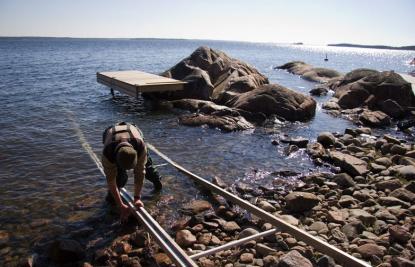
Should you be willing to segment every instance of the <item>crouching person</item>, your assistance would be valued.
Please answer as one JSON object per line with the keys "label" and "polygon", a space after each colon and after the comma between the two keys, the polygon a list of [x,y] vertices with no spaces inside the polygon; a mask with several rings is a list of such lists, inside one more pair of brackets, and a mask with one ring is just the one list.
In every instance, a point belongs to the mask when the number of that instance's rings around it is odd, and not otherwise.
{"label": "crouching person", "polygon": [[123,122],[107,128],[104,132],[103,137],[104,148],[102,155],[102,163],[106,177],[109,193],[106,199],[116,203],[120,210],[121,221],[127,220],[130,213],[127,205],[123,203],[120,194],[120,189],[126,185],[128,178],[127,170],[134,169],[134,205],[142,208],[141,193],[145,177],[153,182],[155,190],[162,190],[162,185],[160,181],[160,177],[155,169],[152,165],[151,159],[148,155],[146,146],[141,131],[134,125]]}

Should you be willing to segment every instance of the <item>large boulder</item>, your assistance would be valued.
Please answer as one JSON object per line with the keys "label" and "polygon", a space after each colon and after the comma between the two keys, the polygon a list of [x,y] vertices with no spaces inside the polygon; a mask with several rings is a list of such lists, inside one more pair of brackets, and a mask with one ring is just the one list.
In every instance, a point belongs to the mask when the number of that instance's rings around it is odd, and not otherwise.
{"label": "large boulder", "polygon": [[185,90],[173,92],[159,93],[153,93],[156,97],[170,100],[174,99],[189,98],[208,100],[220,98],[222,93],[228,90],[239,92],[246,92],[264,84],[268,84],[268,78],[263,75],[251,66],[241,61],[232,58],[220,51],[212,49],[208,47],[199,47],[188,57],[184,59],[168,70],[161,74],[163,76],[185,81],[189,83],[185,86]]}
{"label": "large boulder", "polygon": [[406,81],[398,74],[392,71],[379,72],[374,70],[363,69],[359,69],[348,73],[344,77],[338,84],[334,86],[335,96],[339,99],[338,103],[342,109],[349,109],[367,105],[370,109],[375,110],[379,109],[389,114],[388,115],[400,117],[404,108],[413,106],[415,102],[415,96],[411,88],[411,84]]}
{"label": "large boulder", "polygon": [[304,121],[308,120],[314,116],[316,107],[316,103],[313,98],[294,91],[276,84],[264,85],[251,91],[236,96],[229,104],[233,107],[251,112],[259,112],[265,114],[266,116],[275,115],[290,121]]}
{"label": "large boulder", "polygon": [[298,75],[307,80],[321,83],[325,83],[334,78],[337,78],[343,75],[338,72],[331,69],[315,67],[304,62],[300,61],[292,61],[280,66],[276,67],[276,69],[282,69],[286,70],[291,73]]}

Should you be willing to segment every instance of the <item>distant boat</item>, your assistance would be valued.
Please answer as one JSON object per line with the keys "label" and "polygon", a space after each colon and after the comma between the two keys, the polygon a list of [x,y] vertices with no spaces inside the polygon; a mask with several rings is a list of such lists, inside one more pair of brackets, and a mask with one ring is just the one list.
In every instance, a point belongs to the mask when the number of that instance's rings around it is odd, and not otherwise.
{"label": "distant boat", "polygon": [[326,52],[324,61],[328,61],[327,53]]}

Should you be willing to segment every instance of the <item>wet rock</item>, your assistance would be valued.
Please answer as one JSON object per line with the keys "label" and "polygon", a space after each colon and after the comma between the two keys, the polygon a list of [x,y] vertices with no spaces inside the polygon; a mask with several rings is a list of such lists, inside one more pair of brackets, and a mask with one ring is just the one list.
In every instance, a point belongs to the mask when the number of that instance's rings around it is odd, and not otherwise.
{"label": "wet rock", "polygon": [[162,267],[165,266],[171,266],[172,264],[172,262],[168,255],[164,253],[156,253],[154,256],[154,258],[157,264]]}
{"label": "wet rock", "polygon": [[352,177],[346,173],[341,173],[339,174],[335,174],[333,178],[333,181],[339,185],[340,187],[345,188],[354,187],[355,183]]}
{"label": "wet rock", "polygon": [[360,159],[353,156],[336,151],[331,151],[330,153],[330,157],[334,164],[352,176],[363,176],[369,171],[366,162]]}
{"label": "wet rock", "polygon": [[320,86],[319,86],[317,87],[316,87],[310,90],[309,93],[314,96],[320,96],[327,95],[328,91],[328,89],[324,87]]}
{"label": "wet rock", "polygon": [[[187,227],[192,221],[193,219],[193,224],[196,224],[195,220],[198,220],[198,217],[194,216],[193,217],[185,216],[186,217],[182,217],[175,221],[175,222],[172,226],[172,230],[175,231],[181,230]],[[200,218],[200,222],[201,221],[204,219]]]}
{"label": "wet rock", "polygon": [[285,198],[286,204],[286,208],[294,212],[300,212],[307,211],[311,209],[319,203],[320,201],[317,197],[317,196],[311,193],[303,192],[290,192]]}
{"label": "wet rock", "polygon": [[279,140],[283,143],[287,143],[293,145],[294,145],[300,148],[304,148],[306,147],[308,143],[308,139],[300,137],[294,137],[296,138],[283,139]]}
{"label": "wet rock", "polygon": [[98,264],[103,264],[107,262],[107,260],[109,260],[111,256],[109,251],[106,249],[100,249],[96,251],[95,250],[94,258],[94,262]]}
{"label": "wet rock", "polygon": [[381,258],[383,257],[385,250],[384,248],[375,244],[367,243],[369,244],[365,244],[358,247],[356,251],[365,259],[371,259],[373,255],[374,255]]}
{"label": "wet rock", "polygon": [[326,153],[324,147],[319,143],[311,143],[313,144],[308,144],[307,147],[306,151],[308,155],[313,158],[320,158],[326,155]]}
{"label": "wet rock", "polygon": [[313,266],[311,262],[306,258],[301,255],[298,251],[294,250],[291,251],[281,257],[279,262],[278,267],[300,267],[298,266],[307,267],[311,267]]}
{"label": "wet rock", "polygon": [[391,120],[389,116],[386,114],[380,111],[370,111],[366,110],[359,116],[359,120],[365,125],[375,127],[379,127],[388,126],[391,124]]}
{"label": "wet rock", "polygon": [[83,247],[82,247],[80,243],[74,240],[66,239],[60,239],[62,240],[57,240],[52,243],[50,248],[49,251],[49,255],[52,260],[56,262],[61,263],[75,262],[80,260],[84,258],[85,256],[85,251]]}
{"label": "wet rock", "polygon": [[184,206],[184,211],[193,214],[197,214],[207,210],[212,209],[212,205],[207,201],[203,200],[194,200]]}
{"label": "wet rock", "polygon": [[126,254],[130,253],[132,250],[132,246],[127,242],[120,241],[115,244],[114,247],[113,251],[119,255]]}
{"label": "wet rock", "polygon": [[176,243],[182,247],[189,247],[195,243],[197,241],[195,236],[188,230],[181,230],[176,233]]}
{"label": "wet rock", "polygon": [[320,68],[314,67],[301,61],[292,61],[280,66],[276,67],[276,69],[283,69],[289,72],[297,75],[301,75],[302,78],[307,80],[322,83],[327,83],[330,79],[339,77],[343,76],[340,73],[334,70],[325,68]]}
{"label": "wet rock", "polygon": [[6,231],[4,230],[0,230],[0,248],[8,244],[10,238],[10,234]]}
{"label": "wet rock", "polygon": [[393,118],[402,118],[405,114],[405,112],[402,106],[397,103],[396,101],[389,99],[379,103],[379,106],[382,111],[388,115]]}
{"label": "wet rock", "polygon": [[236,116],[232,115],[223,115],[207,114],[209,115],[199,113],[197,114],[183,115],[179,117],[179,123],[189,126],[198,126],[207,125],[213,128],[217,128],[227,132],[248,130],[249,129],[253,129],[254,125],[247,121],[244,117],[237,115]]}
{"label": "wet rock", "polygon": [[240,257],[240,262],[243,263],[252,263],[254,258],[254,255],[251,253],[242,253]]}
{"label": "wet rock", "polygon": [[319,134],[317,138],[317,142],[321,143],[325,148],[330,147],[334,145],[336,141],[336,139],[333,134],[332,134],[329,132],[323,132]]}
{"label": "wet rock", "polygon": [[411,234],[407,229],[401,226],[397,225],[393,225],[389,227],[390,240],[393,242],[397,242],[402,244],[406,244],[411,238],[412,235]]}
{"label": "wet rock", "polygon": [[399,176],[408,180],[415,180],[415,166],[410,165],[408,166],[404,166],[397,169],[397,173]]}
{"label": "wet rock", "polygon": [[215,175],[212,179],[212,183],[224,189],[225,187],[226,189],[227,185],[220,177],[216,176]]}

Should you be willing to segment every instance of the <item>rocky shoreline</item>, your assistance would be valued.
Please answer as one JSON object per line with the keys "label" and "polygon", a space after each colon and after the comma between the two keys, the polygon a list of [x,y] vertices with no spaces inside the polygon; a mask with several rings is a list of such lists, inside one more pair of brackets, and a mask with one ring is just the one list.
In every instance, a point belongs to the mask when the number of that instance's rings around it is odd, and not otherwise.
{"label": "rocky shoreline", "polygon": [[[316,165],[331,171],[301,174],[290,171],[280,171],[270,174],[271,185],[258,187],[242,183],[238,183],[228,186],[217,176],[213,182],[280,218],[375,266],[415,266],[415,149],[414,144],[389,135],[373,136],[371,128],[346,129],[343,134],[325,132],[320,134],[315,142],[302,137],[295,137],[273,140],[269,145],[282,147],[287,155],[303,149]],[[201,47],[162,75],[190,82],[183,92],[145,95],[167,108],[179,108],[192,112],[179,116],[180,124],[195,126],[206,125],[226,131],[246,130],[262,125],[268,120],[309,121],[315,114],[316,102],[313,98],[276,84],[270,84],[268,78],[246,63],[231,58],[222,52],[205,47]],[[322,105],[330,114],[350,118],[360,124],[372,127],[387,126],[393,121],[413,115],[415,98],[409,84],[395,73],[358,69],[344,75],[332,70],[316,68],[303,62],[291,62],[280,67],[305,78],[320,83],[314,92],[318,95],[333,90],[335,98]],[[83,237],[92,233],[102,218],[95,218],[89,227],[75,231],[67,238],[46,242],[40,251],[41,255],[23,260],[19,266],[40,266],[45,265],[68,266],[169,266],[173,264],[168,257],[134,221],[117,232],[118,225],[108,227],[109,236],[84,241]],[[191,201],[180,210],[181,217],[167,230],[177,242],[189,255],[272,228],[272,226],[234,206],[221,197],[207,192],[204,199]],[[309,266],[339,266],[335,261],[287,233],[279,232],[258,240],[249,242],[237,248],[224,251],[198,260],[199,266],[266,266],[288,267]],[[7,233],[0,233],[1,241],[8,239]]]}
{"label": "rocky shoreline", "polygon": [[[317,172],[304,175],[288,171],[275,172],[269,177],[273,185],[257,187],[239,182],[228,187],[219,177],[215,177],[212,182],[232,192],[289,223],[375,266],[415,266],[415,145],[388,135],[372,137],[370,128],[346,129],[344,134],[323,132],[319,135],[316,142],[309,143],[299,138],[292,138],[295,143],[285,141],[281,146],[301,146],[314,161],[316,165],[324,165],[330,168],[333,172]],[[232,205],[220,196],[206,192],[206,199],[193,201],[180,208],[181,217],[167,230],[181,247],[190,255],[206,250],[210,248],[266,230],[273,229],[272,225],[246,213],[237,207]],[[199,266],[266,266],[286,267],[291,266],[339,266],[332,258],[322,254],[295,237],[280,231],[272,235],[198,260]],[[73,259],[89,259],[89,263],[82,260],[77,262],[77,266],[158,266],[171,266],[172,262],[164,252],[154,243],[145,231],[133,225],[127,234],[119,235],[108,247],[97,250],[85,257],[84,250],[73,240],[60,241],[54,244],[50,254],[53,258],[73,266]]]}

